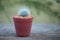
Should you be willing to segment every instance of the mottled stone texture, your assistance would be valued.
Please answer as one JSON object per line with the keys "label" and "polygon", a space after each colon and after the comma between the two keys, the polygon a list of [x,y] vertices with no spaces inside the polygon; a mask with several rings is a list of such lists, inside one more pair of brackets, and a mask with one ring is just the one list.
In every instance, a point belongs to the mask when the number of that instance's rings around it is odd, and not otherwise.
{"label": "mottled stone texture", "polygon": [[58,24],[33,24],[32,26],[31,33],[29,37],[17,37],[16,34],[15,29],[13,24],[0,24],[0,40],[60,40],[60,25]]}

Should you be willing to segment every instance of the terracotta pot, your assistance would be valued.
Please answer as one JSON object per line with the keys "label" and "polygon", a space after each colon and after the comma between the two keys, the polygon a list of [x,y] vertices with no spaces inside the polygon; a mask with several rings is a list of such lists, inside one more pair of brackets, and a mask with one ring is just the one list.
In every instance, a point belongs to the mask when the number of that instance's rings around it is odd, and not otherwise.
{"label": "terracotta pot", "polygon": [[33,17],[31,16],[24,17],[18,16],[14,16],[13,18],[15,26],[16,31],[16,35],[22,37],[26,37],[30,35],[31,28],[32,24]]}

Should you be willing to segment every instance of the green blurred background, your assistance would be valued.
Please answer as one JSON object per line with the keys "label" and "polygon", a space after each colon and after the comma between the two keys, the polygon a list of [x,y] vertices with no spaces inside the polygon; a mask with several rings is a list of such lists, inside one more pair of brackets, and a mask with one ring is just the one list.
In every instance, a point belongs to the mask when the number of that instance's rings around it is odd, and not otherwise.
{"label": "green blurred background", "polygon": [[13,16],[16,15],[17,15],[18,11],[21,6],[26,6],[30,8],[31,12],[31,14],[32,14],[34,18],[33,23],[50,23],[59,24],[60,22],[60,0],[0,0],[0,23],[13,23]]}

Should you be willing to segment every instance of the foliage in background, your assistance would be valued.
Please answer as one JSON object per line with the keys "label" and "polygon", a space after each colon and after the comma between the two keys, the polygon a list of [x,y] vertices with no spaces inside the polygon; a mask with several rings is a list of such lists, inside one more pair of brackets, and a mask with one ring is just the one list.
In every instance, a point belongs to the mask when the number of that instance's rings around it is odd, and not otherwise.
{"label": "foliage in background", "polygon": [[4,7],[1,2],[3,1],[1,0],[0,1],[0,11],[4,9]]}
{"label": "foliage in background", "polygon": [[[60,7],[59,8],[57,8],[58,10],[55,9],[54,11],[51,7],[56,4],[54,2],[56,2],[57,4],[59,4],[58,6],[60,5],[60,0],[52,0],[52,1],[47,1],[47,0],[0,0],[0,12],[1,10],[5,10],[5,7],[9,8],[8,7],[11,7],[18,4],[20,5],[20,4],[24,4],[27,5],[28,7],[34,7],[37,10],[37,15],[39,15],[40,14],[40,10],[41,10],[47,13],[46,14],[59,18],[58,19],[60,19],[60,15],[59,14],[60,14],[60,11],[59,11],[60,10]],[[53,1],[55,1],[53,2]]]}

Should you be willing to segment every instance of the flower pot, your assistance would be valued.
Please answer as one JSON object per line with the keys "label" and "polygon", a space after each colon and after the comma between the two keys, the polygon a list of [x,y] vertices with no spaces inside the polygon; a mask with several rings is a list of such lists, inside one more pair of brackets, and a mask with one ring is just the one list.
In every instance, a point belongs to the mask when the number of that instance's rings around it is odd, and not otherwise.
{"label": "flower pot", "polygon": [[13,18],[15,26],[16,31],[16,35],[22,37],[26,37],[30,35],[31,28],[32,24],[33,17],[31,16],[28,17],[27,15],[27,17],[15,16]]}

